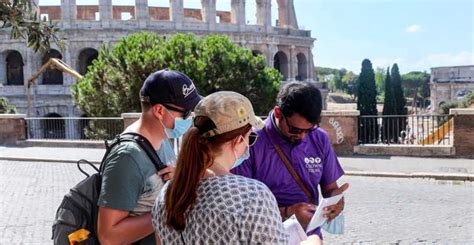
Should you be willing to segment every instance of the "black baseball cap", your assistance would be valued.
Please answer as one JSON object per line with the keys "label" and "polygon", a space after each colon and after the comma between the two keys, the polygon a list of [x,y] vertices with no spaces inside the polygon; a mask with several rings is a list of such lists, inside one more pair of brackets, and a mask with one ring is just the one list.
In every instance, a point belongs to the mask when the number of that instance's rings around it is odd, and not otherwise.
{"label": "black baseball cap", "polygon": [[187,111],[193,111],[195,107],[201,99],[194,84],[190,78],[183,73],[176,71],[165,69],[151,74],[147,77],[142,86],[140,92],[140,100],[143,102],[147,102],[153,105],[158,104],[172,104],[183,108]]}

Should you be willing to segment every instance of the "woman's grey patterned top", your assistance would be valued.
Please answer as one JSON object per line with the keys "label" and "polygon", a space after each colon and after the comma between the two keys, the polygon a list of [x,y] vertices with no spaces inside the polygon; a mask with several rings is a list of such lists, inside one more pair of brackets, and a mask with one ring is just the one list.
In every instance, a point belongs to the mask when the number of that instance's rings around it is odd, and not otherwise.
{"label": "woman's grey patterned top", "polygon": [[275,197],[267,187],[259,181],[236,175],[227,175],[225,176],[212,177],[202,180],[197,190],[198,194],[194,208],[187,212],[186,227],[181,233],[166,225],[164,205],[164,198],[169,182],[164,186],[155,203],[152,213],[155,230],[160,236],[162,244],[183,244],[183,239],[186,244],[286,244],[288,238],[283,226]]}

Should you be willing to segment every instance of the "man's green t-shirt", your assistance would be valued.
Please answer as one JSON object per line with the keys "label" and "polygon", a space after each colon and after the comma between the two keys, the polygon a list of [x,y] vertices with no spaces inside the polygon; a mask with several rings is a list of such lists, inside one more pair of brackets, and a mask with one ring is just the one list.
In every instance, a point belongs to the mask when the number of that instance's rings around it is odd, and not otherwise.
{"label": "man's green t-shirt", "polygon": [[[135,142],[122,142],[111,150],[104,162],[105,165],[100,195],[99,194],[98,206],[121,210],[129,211],[131,216],[137,216],[151,211],[156,198],[164,183],[160,177],[156,173],[156,169],[144,150],[142,150]],[[152,234],[140,242],[140,244],[155,244],[154,234]]]}

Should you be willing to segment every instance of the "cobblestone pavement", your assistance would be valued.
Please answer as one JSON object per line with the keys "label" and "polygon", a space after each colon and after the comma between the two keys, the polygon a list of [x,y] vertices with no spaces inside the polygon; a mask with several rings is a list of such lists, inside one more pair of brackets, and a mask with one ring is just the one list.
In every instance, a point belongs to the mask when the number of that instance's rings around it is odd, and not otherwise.
{"label": "cobblestone pavement", "polygon": [[[348,182],[352,185],[346,195],[346,233],[341,236],[324,235],[326,244],[356,243],[367,244],[411,244],[415,243],[462,244],[474,244],[474,184],[470,182],[446,182],[418,179],[401,179],[362,177],[345,177],[341,182]],[[57,207],[63,196],[71,186],[83,178],[74,164],[13,161],[0,161],[0,244],[51,244],[51,226]]]}

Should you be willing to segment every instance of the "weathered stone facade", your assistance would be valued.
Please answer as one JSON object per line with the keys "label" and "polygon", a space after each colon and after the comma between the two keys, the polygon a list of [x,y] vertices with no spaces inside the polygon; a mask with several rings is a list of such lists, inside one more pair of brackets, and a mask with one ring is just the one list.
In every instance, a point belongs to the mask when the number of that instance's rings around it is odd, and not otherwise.
{"label": "weathered stone facade", "polygon": [[431,97],[431,107],[434,112],[438,112],[438,111],[442,104],[455,101],[460,101],[466,95],[470,92],[474,92],[474,64],[469,66],[464,66],[442,67],[431,68],[431,79],[430,83]]}
{"label": "weathered stone facade", "polygon": [[[99,0],[99,6],[90,6],[76,5],[76,0],[61,0],[61,6],[39,6],[37,10],[42,17],[57,22],[61,30],[60,35],[66,38],[66,49],[62,54],[56,46],[47,55],[37,54],[27,48],[23,40],[10,40],[8,31],[0,31],[0,96],[6,97],[16,106],[19,113],[23,113],[36,117],[59,115],[63,117],[83,116],[74,103],[71,96],[70,86],[75,82],[74,78],[56,71],[49,71],[43,74],[31,88],[32,100],[31,110],[28,112],[26,81],[51,57],[61,58],[74,69],[83,74],[87,71],[87,67],[97,56],[98,51],[102,45],[112,45],[121,38],[138,31],[153,31],[167,36],[177,32],[192,32],[199,36],[215,33],[227,35],[238,44],[266,57],[268,65],[281,71],[285,78],[283,82],[297,80],[313,82],[314,68],[312,50],[314,39],[309,31],[299,29],[292,0],[256,0],[257,25],[247,25],[245,16],[246,0],[231,0],[231,11],[216,11],[216,0],[202,0],[202,9],[184,9],[184,0],[170,0],[169,8],[148,6],[148,0],[135,0],[135,6],[113,6],[112,0]],[[278,4],[278,26],[271,26],[271,4]],[[328,93],[323,89],[324,97]]]}

